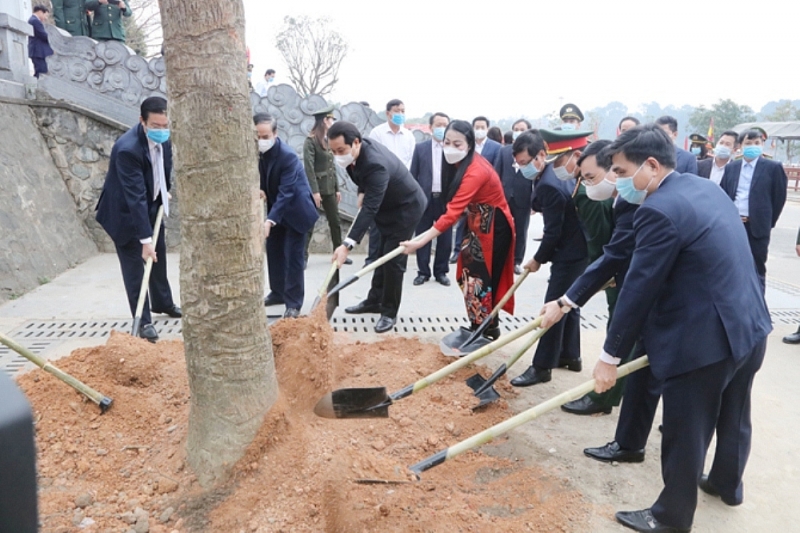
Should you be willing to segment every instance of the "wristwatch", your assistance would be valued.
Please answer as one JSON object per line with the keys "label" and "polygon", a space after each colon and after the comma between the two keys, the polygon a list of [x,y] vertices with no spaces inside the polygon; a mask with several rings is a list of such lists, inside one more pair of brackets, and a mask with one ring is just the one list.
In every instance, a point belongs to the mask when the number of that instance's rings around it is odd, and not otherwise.
{"label": "wristwatch", "polygon": [[570,312],[573,308],[568,304],[561,298],[558,298],[556,302],[562,312],[562,313],[566,314]]}

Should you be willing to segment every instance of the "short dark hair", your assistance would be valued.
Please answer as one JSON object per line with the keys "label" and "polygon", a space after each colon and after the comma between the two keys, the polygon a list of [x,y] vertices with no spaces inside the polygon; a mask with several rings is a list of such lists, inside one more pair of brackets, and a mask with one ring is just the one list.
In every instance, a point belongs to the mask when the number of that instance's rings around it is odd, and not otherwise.
{"label": "short dark hair", "polygon": [[532,127],[531,123],[527,120],[523,118],[521,118],[517,120],[512,124],[512,131],[514,126],[521,122],[525,124],[527,129],[530,130]]}
{"label": "short dark hair", "polygon": [[346,121],[337,121],[328,129],[328,137],[329,141],[339,137],[344,137],[344,143],[349,146],[352,146],[354,140],[357,139],[362,142],[362,137],[361,133],[355,125]]}
{"label": "short dark hair", "polygon": [[545,143],[543,139],[539,134],[529,130],[520,134],[516,140],[513,141],[512,152],[514,156],[526,150],[529,156],[535,157],[543,150],[545,150]]}
{"label": "short dark hair", "polygon": [[386,105],[386,112],[392,111],[391,110],[391,108],[396,106],[403,105],[405,104],[399,99],[391,99]]}
{"label": "short dark hair", "polygon": [[40,12],[49,13],[49,9],[44,5],[38,4],[33,7],[33,13]]}
{"label": "short dark hair", "polygon": [[514,139],[513,136],[513,131],[509,130],[503,134],[503,140],[504,144],[509,145],[513,144]]}
{"label": "short dark hair", "polygon": [[445,118],[449,121],[450,121],[450,117],[446,114],[442,112],[434,112],[429,118],[429,125],[431,125],[432,126],[434,121],[437,116]]}
{"label": "short dark hair", "polygon": [[496,126],[493,126],[488,129],[487,134],[488,138],[502,144],[503,142],[503,134],[500,128]]}
{"label": "short dark hair", "polygon": [[270,74],[275,74],[276,72],[275,70],[270,68],[265,72],[265,76],[272,75]]}
{"label": "short dark hair", "polygon": [[151,113],[160,114],[167,114],[167,100],[161,97],[155,96],[147,97],[141,104],[140,109],[140,116],[146,123]]}
{"label": "short dark hair", "polygon": [[488,129],[491,124],[489,120],[489,119],[484,116],[478,116],[473,119],[471,125],[472,123],[473,129],[474,127],[476,122],[479,121],[485,121]]}
{"label": "short dark hair", "polygon": [[607,147],[612,144],[612,141],[603,139],[592,142],[582,151],[580,158],[577,161],[577,165],[580,166],[584,160],[585,160],[589,157],[596,156],[599,164],[600,164],[600,159],[601,158],[597,157],[600,152]]}
{"label": "short dark hair", "polygon": [[632,121],[636,126],[640,125],[640,120],[635,117],[631,116],[627,116],[623,118],[622,118],[619,123],[618,128],[621,128],[623,122],[628,121]]}
{"label": "short dark hair", "polygon": [[657,119],[654,123],[658,126],[664,126],[664,125],[668,126],[671,132],[676,133],[678,130],[678,123],[676,119],[671,116],[666,115]]}
{"label": "short dark hair", "polygon": [[749,129],[744,131],[738,136],[737,143],[741,145],[744,140],[756,139],[757,138],[763,140],[763,133],[757,129]]}
{"label": "short dark hair", "polygon": [[723,132],[719,135],[720,139],[725,136],[729,136],[734,138],[734,142],[738,144],[739,142],[738,138],[739,134],[735,131],[731,130],[727,130]]}
{"label": "short dark hair", "polygon": [[[610,161],[615,154],[622,154],[626,159],[635,164],[641,165],[650,157],[654,158],[664,167],[674,169],[676,164],[675,148],[671,138],[666,133],[657,123],[651,123],[634,127],[621,134],[612,144],[605,148],[601,153]],[[604,166],[605,160],[600,164]]]}
{"label": "short dark hair", "polygon": [[263,123],[268,123],[271,127],[273,134],[277,129],[277,119],[272,115],[268,113],[258,113],[253,116],[254,124],[256,126]]}

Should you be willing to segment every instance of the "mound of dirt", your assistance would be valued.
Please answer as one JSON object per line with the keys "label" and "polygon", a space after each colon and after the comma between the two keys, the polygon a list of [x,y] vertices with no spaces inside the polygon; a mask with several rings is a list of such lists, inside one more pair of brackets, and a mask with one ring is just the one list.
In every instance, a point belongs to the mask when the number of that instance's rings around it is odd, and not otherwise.
{"label": "mound of dirt", "polygon": [[[453,361],[441,355],[437,346],[395,336],[370,344],[333,334],[322,312],[314,316],[276,322],[271,328],[280,396],[228,484],[211,491],[203,491],[185,465],[184,444],[187,427],[189,393],[182,342],[161,342],[156,345],[121,334],[113,334],[106,346],[78,350],[57,365],[115,400],[113,410],[100,417],[98,408],[58,381],[35,370],[18,379],[35,409],[41,494],[40,511],[43,532],[87,531],[212,532],[331,532],[586,531],[587,507],[581,495],[567,486],[567,480],[544,471],[490,455],[493,445],[462,455],[422,474],[422,481],[413,481],[407,467],[511,415],[503,399],[477,412],[471,408],[478,402],[464,382],[476,369],[467,368],[389,407],[389,418],[337,420],[317,418],[312,410],[320,396],[336,388],[386,386],[391,393]],[[508,398],[510,388],[503,379],[497,389]]]}

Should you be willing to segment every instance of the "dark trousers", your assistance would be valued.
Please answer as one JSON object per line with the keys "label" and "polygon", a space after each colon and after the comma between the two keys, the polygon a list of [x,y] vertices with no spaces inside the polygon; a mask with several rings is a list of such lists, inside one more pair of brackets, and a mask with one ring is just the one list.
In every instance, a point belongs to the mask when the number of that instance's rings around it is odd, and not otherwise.
{"label": "dark trousers", "polygon": [[[557,367],[559,359],[575,360],[580,358],[580,310],[576,308],[571,311],[561,320],[552,326],[540,339],[532,363],[537,369],[551,369]],[[577,261],[567,262],[552,262],[550,270],[550,277],[545,296],[545,302],[553,301],[562,296],[583,272],[587,265],[587,259]]]}
{"label": "dark trousers", "polygon": [[520,265],[523,263],[526,249],[528,229],[531,215],[531,211],[530,206],[524,206],[522,207],[516,206],[513,202],[509,204],[514,222],[516,237],[514,256],[515,265]]}
{"label": "dark trousers", "polygon": [[[615,439],[624,450],[640,450],[645,448],[652,426],[659,401],[661,397],[664,382],[653,375],[649,366],[648,366],[626,377],[623,399],[616,430]],[[642,353],[636,353],[636,358]]]}
{"label": "dark trousers", "polygon": [[[335,194],[330,195],[321,195],[321,204],[327,220],[331,236],[333,251],[340,246],[342,242],[341,229],[338,207]],[[313,235],[314,227],[308,232],[305,244],[305,251],[304,256],[307,261],[309,254],[309,245]]]}
{"label": "dark trousers", "polygon": [[747,235],[752,255],[754,260],[757,273],[762,285],[762,290],[765,291],[765,284],[766,266],[770,237],[754,238],[751,232],[751,227],[749,222],[745,222],[744,225]]}
{"label": "dark trousers", "polygon": [[266,241],[266,250],[268,265],[268,277],[271,292],[284,301],[287,308],[301,309],[304,298],[304,247],[305,235],[283,225],[276,225],[271,228],[269,237]]}
{"label": "dark trousers", "polygon": [[48,74],[48,68],[47,63],[45,58],[31,58],[34,66],[34,75],[37,79],[41,74]]}
{"label": "dark trousers", "polygon": [[758,344],[748,356],[738,363],[731,357],[717,363],[665,380],[663,394],[664,400],[662,450],[662,475],[665,487],[652,507],[653,516],[665,525],[678,528],[691,528],[697,503],[697,483],[702,474],[708,448],[716,429],[717,441],[715,460],[709,475],[709,483],[725,498],[738,503],[743,497],[742,477],[749,454],[751,441],[750,396],[753,380],[763,361],[766,345],[766,339]]}
{"label": "dark trousers", "polygon": [[462,215],[458,220],[454,226],[452,227],[452,231],[454,236],[453,245],[453,255],[457,255],[460,252],[464,236],[464,231],[466,224],[466,216]]}
{"label": "dark trousers", "polygon": [[[171,310],[174,304],[167,276],[167,261],[164,226],[162,225],[155,248],[158,261],[153,263],[148,286],[148,294],[143,307],[141,323],[143,325],[152,323],[151,308],[160,311]],[[142,258],[142,245],[138,239],[133,239],[123,245],[115,244],[120,266],[132,316],[135,316],[136,308],[144,275],[145,264]]]}
{"label": "dark trousers", "polygon": [[377,226],[373,223],[369,228],[369,232],[368,255],[365,261],[365,266],[373,262],[382,256],[381,249],[381,234]]}
{"label": "dark trousers", "polygon": [[[449,259],[451,251],[452,237],[452,228],[449,228],[436,239],[436,250],[434,258],[433,271],[434,278],[449,273]],[[433,224],[446,210],[446,206],[443,201],[441,196],[431,198],[415,233],[420,234],[429,229]],[[429,243],[416,251],[416,256],[418,275],[430,278],[431,276],[430,260],[432,243]]]}
{"label": "dark trousers", "polygon": [[[377,303],[381,305],[381,314],[394,319],[397,315],[402,295],[403,276],[405,272],[408,258],[407,254],[401,254],[374,270],[371,286],[366,301],[370,303]],[[411,239],[416,225],[403,230],[389,229],[379,227],[378,252],[379,257],[388,253],[398,247],[400,242]],[[372,243],[372,235],[369,242]]]}

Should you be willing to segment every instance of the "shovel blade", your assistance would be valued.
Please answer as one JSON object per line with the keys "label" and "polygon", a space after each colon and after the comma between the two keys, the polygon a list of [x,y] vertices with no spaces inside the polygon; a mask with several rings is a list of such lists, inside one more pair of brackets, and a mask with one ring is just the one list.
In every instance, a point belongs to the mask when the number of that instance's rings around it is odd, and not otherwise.
{"label": "shovel blade", "polygon": [[481,336],[477,338],[468,344],[460,346],[457,350],[458,351],[457,356],[462,357],[467,355],[491,343],[493,341],[486,337]]}
{"label": "shovel blade", "polygon": [[[338,291],[332,294],[329,293],[326,303],[326,315],[329,322],[336,309],[339,305],[339,293]],[[339,271],[337,270],[332,279],[329,285],[326,290],[329,291],[334,287],[339,284],[340,279],[339,275]]]}
{"label": "shovel blade", "polygon": [[360,418],[388,418],[388,408],[392,402],[385,387],[374,387],[372,388],[353,388],[339,389],[325,395],[319,400],[314,409],[316,415],[325,418],[339,419]]}
{"label": "shovel blade", "polygon": [[468,329],[461,326],[459,329],[448,334],[440,340],[440,349],[443,354],[449,356],[454,357],[463,355],[460,348],[473,332]]}
{"label": "shovel blade", "polygon": [[466,383],[472,390],[477,392],[486,382],[486,379],[479,374],[475,374],[466,380]]}
{"label": "shovel blade", "polygon": [[473,411],[481,408],[486,405],[495,401],[501,398],[498,392],[493,387],[489,387],[476,396],[481,400],[478,405],[474,406],[472,409]]}

